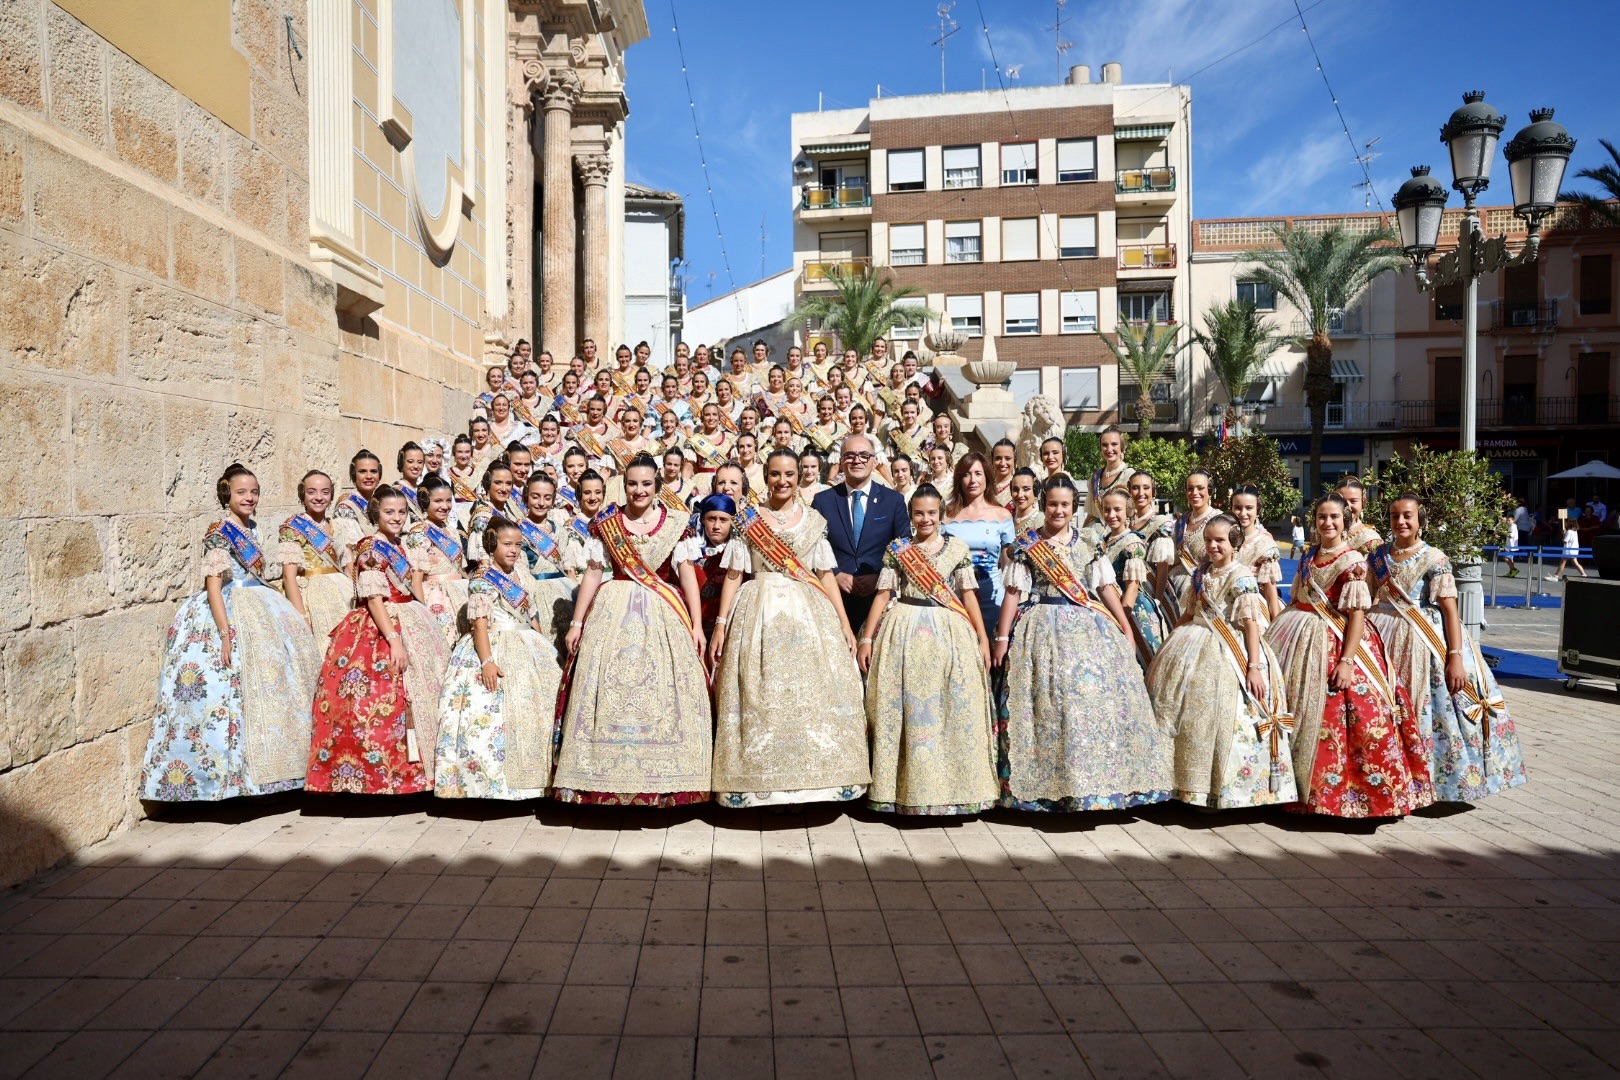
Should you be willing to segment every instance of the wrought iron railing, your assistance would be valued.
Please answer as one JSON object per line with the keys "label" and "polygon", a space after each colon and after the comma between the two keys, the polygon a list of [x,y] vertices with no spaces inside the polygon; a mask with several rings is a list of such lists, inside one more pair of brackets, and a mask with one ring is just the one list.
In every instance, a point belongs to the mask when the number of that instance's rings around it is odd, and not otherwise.
{"label": "wrought iron railing", "polygon": [[[1478,401],[1477,423],[1482,429],[1571,425],[1599,425],[1620,423],[1620,396],[1593,394],[1555,397],[1512,396]],[[1459,427],[1462,402],[1445,399],[1328,403],[1325,427],[1329,430],[1418,431]],[[1262,428],[1271,433],[1309,431],[1309,407],[1301,402],[1268,406]]]}

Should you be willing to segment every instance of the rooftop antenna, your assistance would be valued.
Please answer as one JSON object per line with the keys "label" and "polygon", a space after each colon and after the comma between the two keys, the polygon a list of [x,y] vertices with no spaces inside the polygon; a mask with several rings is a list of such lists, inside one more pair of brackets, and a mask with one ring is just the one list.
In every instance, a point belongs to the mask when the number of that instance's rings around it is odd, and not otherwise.
{"label": "rooftop antenna", "polygon": [[766,267],[767,263],[766,250],[767,243],[766,216],[762,216],[760,227],[761,255],[761,280],[766,276]]}
{"label": "rooftop antenna", "polygon": [[707,274],[706,288],[709,296],[712,300],[712,292],[714,285],[716,276],[716,272],[711,270]]}
{"label": "rooftop antenna", "polygon": [[936,9],[939,20],[939,35],[931,44],[940,50],[941,93],[946,92],[946,43],[949,38],[959,31],[960,27],[949,15],[956,5],[955,0],[951,2],[939,4]]}
{"label": "rooftop antenna", "polygon": [[1375,151],[1371,148],[1381,140],[1381,136],[1376,136],[1363,144],[1362,153],[1352,160],[1363,169],[1363,179],[1352,186],[1364,190],[1364,211],[1370,213],[1374,194],[1373,185],[1370,179],[1370,173],[1366,171],[1366,166],[1381,156],[1381,152]]}
{"label": "rooftop antenna", "polygon": [[1069,20],[1064,11],[1068,0],[1055,0],[1055,22],[1045,28],[1053,33],[1057,67],[1057,76],[1060,83],[1064,80],[1064,56],[1075,44],[1063,37],[1063,28]]}
{"label": "rooftop antenna", "polygon": [[1019,78],[1021,71],[1023,65],[1021,63],[1009,65],[1006,70],[1006,74],[1010,81]]}

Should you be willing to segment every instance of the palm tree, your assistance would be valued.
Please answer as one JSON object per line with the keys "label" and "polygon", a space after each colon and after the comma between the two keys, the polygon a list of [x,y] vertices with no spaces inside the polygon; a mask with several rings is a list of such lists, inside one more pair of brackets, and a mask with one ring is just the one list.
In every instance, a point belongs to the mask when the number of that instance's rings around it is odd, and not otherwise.
{"label": "palm tree", "polygon": [[899,305],[896,300],[924,294],[911,286],[896,286],[887,268],[847,267],[833,263],[826,268],[825,277],[834,287],[833,293],[806,295],[781,323],[782,330],[810,329],[813,325],[837,334],[844,348],[854,348],[862,358],[870,354],[872,344],[879,336],[888,336],[895,327],[918,327],[940,316],[938,312],[921,305]]}
{"label": "palm tree", "polygon": [[1559,192],[1559,201],[1579,203],[1588,208],[1592,226],[1620,226],[1620,183],[1620,151],[1615,144],[1606,139],[1600,139],[1600,143],[1610,156],[1610,161],[1600,166],[1584,168],[1577,171],[1576,177],[1593,181],[1604,190],[1598,194],[1571,191]]}
{"label": "palm tree", "polygon": [[1133,383],[1139,388],[1134,410],[1142,438],[1149,435],[1156,408],[1151,396],[1151,386],[1161,380],[1174,357],[1185,345],[1177,343],[1174,326],[1161,334],[1151,318],[1139,332],[1128,326],[1122,327],[1117,335],[1118,344],[1104,337],[1103,342],[1113,354],[1118,365],[1121,384]]}
{"label": "palm tree", "polygon": [[1290,301],[1303,318],[1307,331],[1304,342],[1306,357],[1305,387],[1311,431],[1308,493],[1320,490],[1321,450],[1328,401],[1333,391],[1331,321],[1361,297],[1376,278],[1407,263],[1395,243],[1395,235],[1385,226],[1370,232],[1352,232],[1337,224],[1318,232],[1290,226],[1274,230],[1277,247],[1251,251],[1242,256],[1244,277],[1265,284]]}
{"label": "palm tree", "polygon": [[1192,338],[1208,356],[1211,370],[1228,395],[1230,409],[1238,403],[1258,376],[1266,360],[1289,340],[1289,336],[1278,332],[1274,324],[1260,315],[1252,302],[1234,299],[1211,307],[1203,315],[1205,331],[1193,330]]}

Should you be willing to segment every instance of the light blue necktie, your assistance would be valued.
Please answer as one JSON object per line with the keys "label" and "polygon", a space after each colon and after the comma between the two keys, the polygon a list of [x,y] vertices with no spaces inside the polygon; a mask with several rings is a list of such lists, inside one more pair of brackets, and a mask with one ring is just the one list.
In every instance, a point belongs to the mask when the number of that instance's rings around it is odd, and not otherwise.
{"label": "light blue necktie", "polygon": [[865,492],[858,490],[852,493],[854,501],[852,512],[852,530],[855,541],[859,542],[865,519]]}

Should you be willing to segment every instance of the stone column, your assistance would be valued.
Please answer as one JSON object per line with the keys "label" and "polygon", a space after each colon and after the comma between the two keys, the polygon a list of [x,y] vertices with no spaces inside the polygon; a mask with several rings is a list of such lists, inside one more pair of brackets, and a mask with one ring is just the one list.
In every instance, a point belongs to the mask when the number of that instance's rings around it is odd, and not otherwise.
{"label": "stone column", "polygon": [[574,160],[583,187],[583,226],[581,240],[583,247],[583,336],[597,341],[600,348],[607,348],[609,316],[609,272],[607,216],[608,210],[607,187],[612,168],[612,159],[605,153],[577,154]]}
{"label": "stone column", "polygon": [[543,109],[542,186],[543,208],[542,225],[543,337],[545,347],[564,365],[576,349],[575,330],[577,314],[575,298],[576,256],[572,156],[572,112],[581,90],[580,78],[569,68],[551,71],[542,94]]}
{"label": "stone column", "polygon": [[[506,234],[507,262],[502,271],[507,277],[508,306],[498,322],[504,331],[504,341],[486,342],[486,354],[493,349],[504,352],[521,338],[531,340],[535,337],[532,286],[534,215],[534,150],[531,129],[534,96],[546,83],[546,69],[538,59],[531,58],[516,62],[507,109],[506,178]],[[485,356],[488,362],[500,362]]]}

